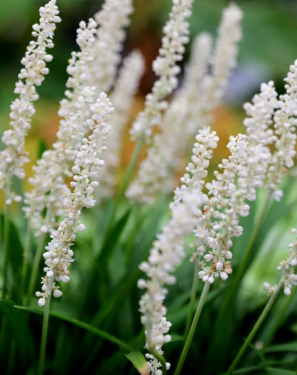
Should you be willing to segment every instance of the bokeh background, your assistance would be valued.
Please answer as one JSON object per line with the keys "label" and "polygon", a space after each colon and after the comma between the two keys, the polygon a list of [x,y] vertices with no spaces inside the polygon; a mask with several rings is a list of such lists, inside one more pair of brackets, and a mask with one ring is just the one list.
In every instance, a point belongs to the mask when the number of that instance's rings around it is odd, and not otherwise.
{"label": "bokeh background", "polygon": [[[283,81],[289,66],[297,57],[297,0],[237,0],[244,12],[243,31],[243,40],[240,45],[239,64],[232,78],[224,100],[229,105],[218,110],[218,119],[221,124],[217,130],[222,138],[222,144],[225,144],[225,136],[242,129],[234,125],[243,122],[235,116],[241,113],[242,104],[256,92],[263,81],[274,80],[279,93],[283,92]],[[38,138],[43,138],[48,146],[54,141],[58,124],[57,111],[60,101],[63,97],[67,76],[66,71],[67,61],[72,51],[78,49],[75,41],[77,25],[81,19],[86,20],[101,8],[102,0],[57,0],[61,11],[62,23],[58,25],[54,39],[55,47],[53,51],[54,59],[49,65],[50,74],[38,91],[41,97],[36,104],[37,110],[33,120],[33,126],[28,138],[28,149],[34,158]],[[20,61],[31,38],[31,25],[38,21],[38,9],[46,0],[0,0],[0,7],[0,126],[3,131],[9,124],[9,105],[14,98],[13,89],[21,66]],[[140,109],[144,95],[149,92],[155,78],[150,65],[157,55],[163,26],[167,19],[172,0],[134,0],[135,9],[123,52],[123,57],[136,47],[144,54],[147,70],[142,80],[135,112]],[[200,0],[194,2],[193,16],[190,18],[192,39],[198,33],[205,30],[215,35],[220,20],[222,9],[229,4],[226,0]],[[131,146],[127,144],[127,154],[122,155],[125,164],[129,158]],[[237,112],[229,112],[230,104]],[[187,47],[186,60],[188,59],[190,47]]]}
{"label": "bokeh background", "polygon": [[[297,0],[240,0],[236,2],[244,10],[243,31],[243,40],[240,46],[239,65],[232,78],[225,97],[225,103],[238,108],[256,92],[263,81],[274,80],[279,92],[283,92],[283,81],[289,66],[297,57]],[[58,123],[57,110],[65,88],[67,61],[72,51],[78,49],[75,42],[77,25],[81,19],[86,20],[101,8],[102,0],[58,0],[62,21],[58,26],[54,39],[55,47],[53,51],[54,59],[50,64],[50,74],[38,91],[42,99],[36,103],[37,109],[29,139],[29,148],[33,147],[35,137],[41,137],[50,145],[54,140]],[[0,0],[0,7],[0,125],[2,130],[9,125],[9,106],[14,97],[13,91],[17,75],[21,67],[20,61],[31,38],[31,25],[38,21],[38,9],[46,0]],[[149,91],[154,80],[151,64],[158,52],[163,24],[166,22],[171,5],[171,0],[134,0],[135,9],[123,52],[123,56],[135,48],[139,48],[145,56],[147,70],[141,84],[140,99]],[[191,39],[200,32],[205,30],[215,35],[220,19],[222,9],[228,5],[228,1],[218,0],[194,0],[194,10],[191,19]],[[190,49],[188,45],[186,56],[188,58]],[[221,116],[227,115],[221,108]],[[230,134],[225,125],[223,130]]]}
{"label": "bokeh background", "polygon": [[[242,108],[244,102],[251,99],[252,95],[258,91],[260,82],[274,80],[279,93],[283,92],[284,80],[289,67],[297,57],[297,0],[240,0],[236,2],[244,11],[243,27],[243,38],[240,47],[238,67],[231,78],[225,97],[225,104],[216,111],[214,127],[221,139],[218,158],[226,156],[226,144],[231,133],[235,134],[243,129],[242,122],[244,115]],[[27,148],[30,153],[32,161],[27,168],[28,176],[38,153],[39,140],[43,139],[48,147],[54,142],[59,120],[57,113],[59,102],[63,97],[67,78],[66,67],[71,51],[78,49],[75,40],[77,27],[80,20],[86,20],[99,10],[102,4],[102,0],[58,0],[62,22],[56,30],[54,39],[55,47],[52,51],[55,59],[49,64],[50,72],[39,91],[40,99],[36,104],[36,112],[27,141]],[[9,106],[15,96],[13,92],[18,73],[21,67],[20,61],[25,52],[25,48],[31,39],[31,25],[38,21],[38,8],[47,1],[41,0],[0,0],[0,128],[1,132],[9,126]],[[145,58],[147,70],[141,82],[140,90],[135,102],[134,114],[141,110],[145,94],[150,91],[155,78],[151,68],[152,62],[157,55],[162,33],[162,27],[168,18],[168,14],[171,6],[171,0],[134,0],[135,9],[123,51],[123,57],[136,48],[141,50]],[[264,272],[259,265],[263,262],[255,262],[246,281],[249,286],[249,297],[253,302],[253,291],[258,293],[264,280],[275,282],[276,273],[275,269],[278,262],[286,253],[289,239],[289,230],[297,221],[297,216],[290,212],[265,241],[259,256],[262,260],[269,255],[271,267],[267,267]],[[201,31],[208,31],[215,36],[220,21],[222,9],[230,2],[222,0],[195,0],[194,11],[190,21],[191,39]],[[133,145],[129,142],[127,134],[124,141],[123,156],[123,168],[129,161]],[[189,56],[190,47],[188,45],[185,62]],[[297,200],[292,194],[292,202]]]}

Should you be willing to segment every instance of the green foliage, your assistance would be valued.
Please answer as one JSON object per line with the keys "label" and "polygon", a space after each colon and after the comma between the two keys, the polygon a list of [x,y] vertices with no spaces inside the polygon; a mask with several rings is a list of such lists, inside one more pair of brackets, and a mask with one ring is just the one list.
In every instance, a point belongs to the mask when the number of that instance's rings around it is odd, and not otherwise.
{"label": "green foliage", "polygon": [[[124,355],[138,368],[143,364],[144,333],[139,319],[138,302],[141,294],[136,285],[137,280],[141,275],[138,266],[141,261],[146,259],[150,245],[165,219],[167,201],[161,200],[153,207],[146,209],[123,207],[108,236],[98,227],[98,237],[94,242],[93,231],[87,231],[78,239],[75,250],[77,260],[73,265],[71,282],[63,288],[64,296],[59,300],[52,300],[46,364],[46,368],[56,374],[75,372],[81,374],[87,372],[93,374],[133,374],[132,369]],[[184,369],[186,374],[196,370],[204,374],[222,373],[230,363],[260,312],[265,301],[265,296],[255,304],[250,305],[249,300],[242,295],[243,286],[239,285],[236,299],[232,298],[232,302],[221,321],[216,321],[225,300],[230,298],[232,280],[230,276],[230,283],[217,282],[208,295]],[[296,299],[293,294],[289,299],[280,298],[277,316],[274,309],[256,339],[264,340],[264,348],[249,350],[241,363],[241,368],[233,374],[255,373],[280,374],[290,373],[297,357],[297,345],[286,322],[293,321],[296,317]],[[0,306],[2,326],[6,324],[5,342],[11,347],[15,346],[14,358],[19,357],[20,361],[12,361],[12,370],[16,371],[20,362],[28,375],[35,370],[41,329],[40,308],[16,306],[11,301],[1,301]],[[192,279],[192,265],[186,260],[177,272],[178,282],[170,290],[166,303],[168,307],[168,320],[173,323],[171,331],[172,340],[164,346],[166,360],[171,361],[173,369],[183,344],[183,331],[189,305],[190,293],[189,286]],[[278,211],[274,203],[268,211],[266,218],[261,225],[255,246],[259,249],[263,244],[263,239],[279,221],[285,220],[285,212],[295,207],[285,200]],[[22,245],[19,239],[19,229],[11,222],[10,229],[11,242],[15,251],[11,253],[11,276],[20,277]],[[251,216],[243,219],[245,231],[243,238],[234,243],[235,259],[239,262],[251,234],[259,210],[254,207],[251,212]],[[110,210],[98,210],[85,214],[85,222],[100,223]],[[265,345],[265,327],[270,327],[269,332],[273,331],[273,336]],[[100,274],[102,262],[107,266],[107,272]],[[256,276],[246,268],[245,274],[252,278]],[[94,283],[90,284],[91,271],[95,276]],[[12,293],[17,297],[17,288],[13,288]],[[249,261],[249,269],[253,270],[253,262]],[[105,244],[100,250],[100,238]],[[31,312],[40,314],[27,314],[20,309]],[[286,312],[286,319],[281,317],[282,312]],[[216,361],[211,360],[211,355],[215,355]],[[11,278],[10,287],[15,285]],[[96,264],[93,259],[101,259]],[[102,256],[102,251],[109,253]],[[85,259],[80,264],[80,257]]]}
{"label": "green foliage", "polygon": [[144,375],[149,373],[148,370],[148,365],[147,365],[145,357],[139,352],[133,352],[126,355],[126,357],[132,362],[133,366],[137,369],[139,373]]}

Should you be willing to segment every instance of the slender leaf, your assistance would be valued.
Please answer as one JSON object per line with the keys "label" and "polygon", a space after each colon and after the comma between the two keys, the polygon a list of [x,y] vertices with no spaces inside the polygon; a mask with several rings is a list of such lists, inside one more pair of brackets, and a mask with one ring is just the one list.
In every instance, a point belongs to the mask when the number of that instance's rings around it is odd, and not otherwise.
{"label": "slender leaf", "polygon": [[288,370],[282,369],[276,369],[278,368],[268,367],[270,368],[266,368],[267,373],[273,375],[296,375],[296,373],[297,372]]}
{"label": "slender leaf", "polygon": [[175,334],[172,334],[171,337],[171,339],[169,343],[181,341],[183,341],[183,336]]}
{"label": "slender leaf", "polygon": [[265,351],[266,353],[275,352],[285,351],[286,352],[297,352],[297,342],[290,342],[292,343],[288,343],[277,345],[271,346],[266,349]]}
{"label": "slender leaf", "polygon": [[127,359],[131,361],[133,365],[141,375],[149,375],[149,368],[147,364],[146,360],[142,353],[138,352],[132,352],[126,355]]}
{"label": "slender leaf", "polygon": [[[292,364],[295,362],[289,361],[273,361],[275,362],[270,362],[264,365],[255,366],[251,366],[236,370],[233,373],[233,375],[246,374],[252,373],[262,369],[266,369],[271,368],[266,366],[270,366],[282,364],[288,363],[286,364]],[[294,375],[297,373],[293,372]],[[278,371],[282,371],[281,369]],[[279,374],[281,375],[281,373]]]}
{"label": "slender leaf", "polygon": [[[78,320],[64,315],[60,313],[54,312],[50,312],[50,316],[56,317],[57,318],[68,322],[88,331],[109,341],[113,343],[130,351],[134,349],[129,346],[129,345],[119,339],[108,333],[104,331],[98,329],[86,323],[82,322]],[[25,310],[30,312],[39,314],[43,314],[43,310],[39,310],[28,307],[20,306],[14,306],[16,309]]]}
{"label": "slender leaf", "polygon": [[101,253],[99,254],[100,262],[106,263],[110,258],[122,232],[124,229],[128,221],[130,214],[130,209],[128,209],[118,220],[114,226],[110,231],[107,236],[105,241],[102,247]]}

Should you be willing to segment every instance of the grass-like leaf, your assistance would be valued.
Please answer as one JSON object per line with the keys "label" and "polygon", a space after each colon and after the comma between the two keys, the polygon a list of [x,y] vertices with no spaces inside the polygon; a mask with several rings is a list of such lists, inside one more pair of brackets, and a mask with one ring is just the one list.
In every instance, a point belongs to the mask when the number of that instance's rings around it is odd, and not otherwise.
{"label": "grass-like leaf", "polygon": [[[104,331],[98,329],[86,323],[82,322],[78,320],[64,315],[56,312],[50,312],[50,316],[66,321],[79,327],[98,336],[119,346],[129,351],[133,350],[133,348],[129,345],[112,335]],[[34,309],[29,307],[19,306],[13,306],[17,309],[24,310],[32,313],[43,314],[43,310]]]}
{"label": "grass-like leaf", "polygon": [[131,361],[133,365],[141,375],[149,375],[149,369],[145,358],[142,353],[138,352],[132,352],[126,355],[127,359]]}
{"label": "grass-like leaf", "polygon": [[265,352],[265,353],[278,352],[282,351],[289,352],[297,352],[297,342],[290,342],[292,343],[288,343],[277,345],[271,346],[266,349]]}

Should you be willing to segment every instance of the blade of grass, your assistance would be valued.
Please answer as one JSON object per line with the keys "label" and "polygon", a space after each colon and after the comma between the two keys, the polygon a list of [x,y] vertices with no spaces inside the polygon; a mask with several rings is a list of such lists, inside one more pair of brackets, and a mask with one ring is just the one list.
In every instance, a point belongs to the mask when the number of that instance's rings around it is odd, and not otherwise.
{"label": "blade of grass", "polygon": [[211,284],[207,281],[204,286],[203,291],[200,298],[191,327],[190,328],[189,333],[185,342],[184,347],[182,352],[176,369],[174,375],[179,375],[181,372],[184,363],[186,358],[193,338],[199,318],[206,299],[209,289]]}
{"label": "blade of grass", "polygon": [[[49,314],[51,316],[65,321],[75,325],[85,330],[103,338],[104,339],[124,348],[129,351],[133,351],[133,348],[129,345],[112,335],[106,332],[96,328],[86,323],[82,322],[78,320],[64,315],[60,313],[51,311]],[[29,312],[38,314],[42,314],[44,312],[41,310],[39,310],[28,307],[15,305],[14,307],[17,309],[24,310]]]}
{"label": "blade of grass", "polygon": [[142,353],[138,352],[132,352],[124,356],[126,356],[126,357],[133,365],[141,375],[149,375],[149,370],[146,359],[145,358]]}
{"label": "blade of grass", "polygon": [[233,372],[236,366],[244,354],[247,348],[251,342],[253,338],[262,324],[266,317],[270,311],[277,297],[283,282],[282,277],[281,279],[277,286],[275,290],[269,299],[265,307],[260,316],[253,327],[247,338],[234,359],[229,368],[226,374],[231,375]]}

